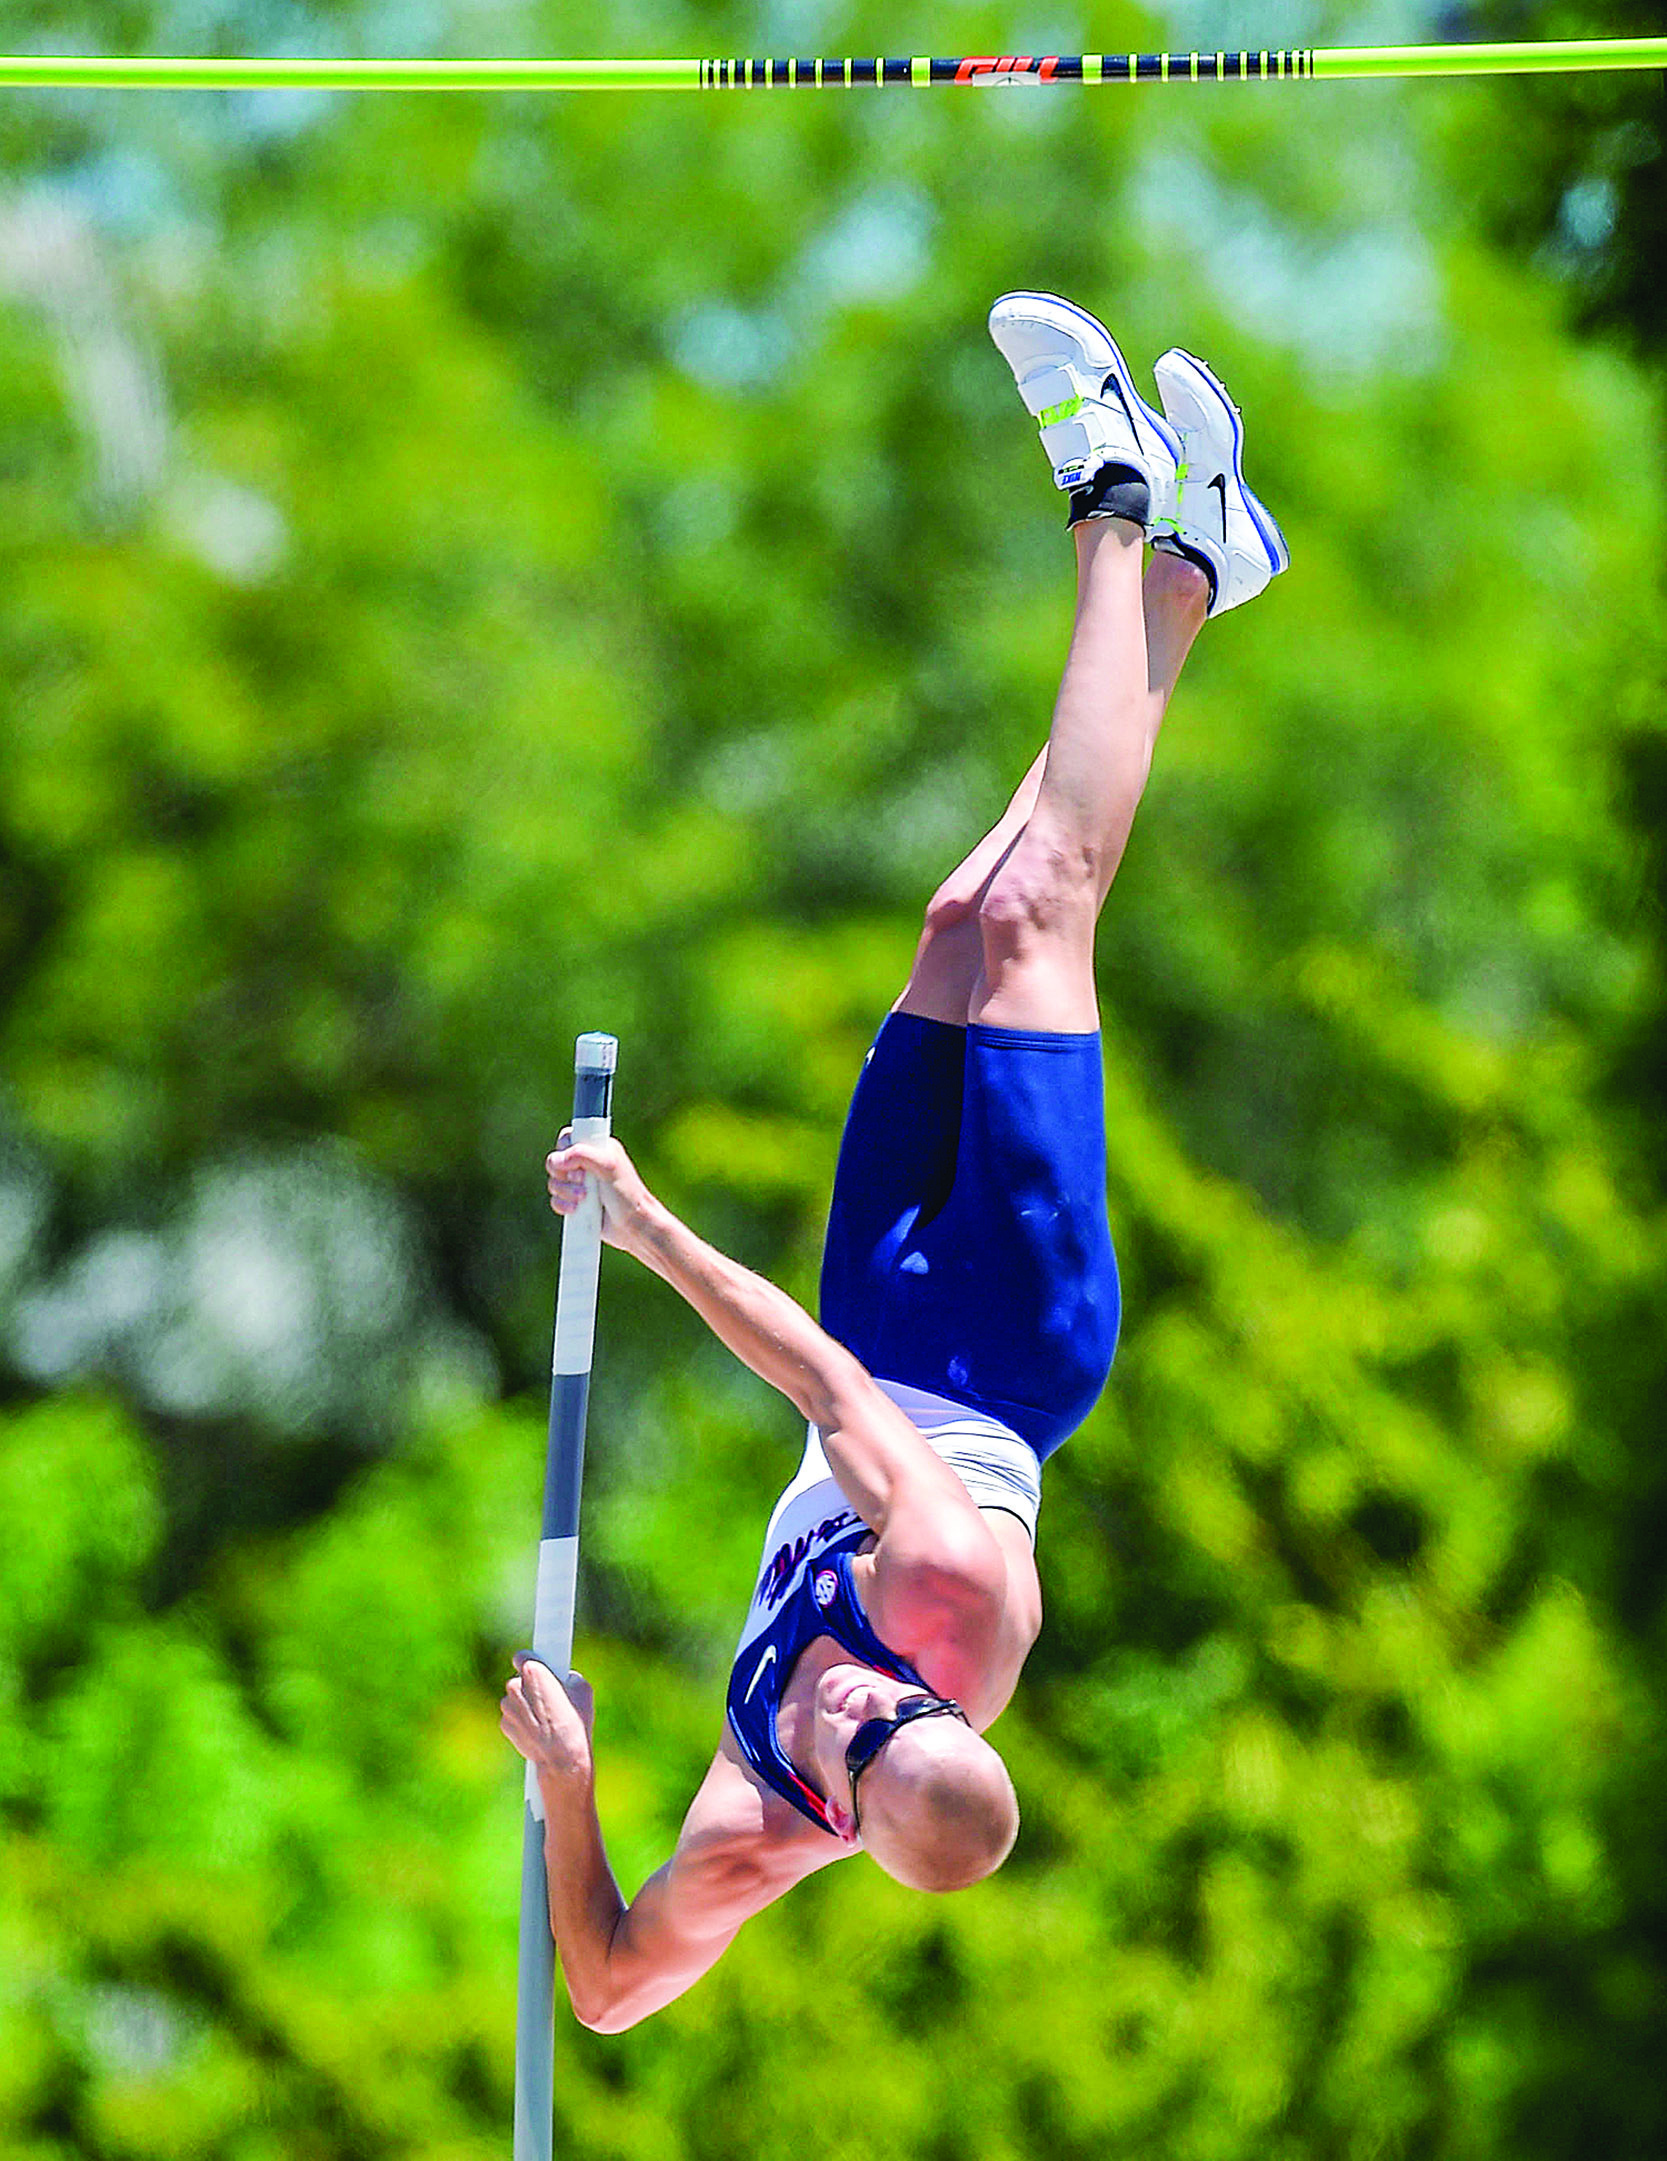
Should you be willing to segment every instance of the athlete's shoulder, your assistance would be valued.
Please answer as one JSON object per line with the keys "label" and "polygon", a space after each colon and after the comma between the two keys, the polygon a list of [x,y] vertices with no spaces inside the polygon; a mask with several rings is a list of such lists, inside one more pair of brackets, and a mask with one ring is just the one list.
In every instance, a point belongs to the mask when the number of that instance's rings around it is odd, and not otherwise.
{"label": "athlete's shoulder", "polygon": [[1009,1575],[1005,1554],[983,1519],[975,1516],[972,1534],[962,1539],[958,1526],[950,1541],[912,1548],[906,1535],[891,1543],[883,1536],[873,1557],[864,1595],[871,1625],[895,1654],[908,1660],[935,1692],[957,1699],[981,1731],[1011,1693],[1013,1675],[1003,1675]]}

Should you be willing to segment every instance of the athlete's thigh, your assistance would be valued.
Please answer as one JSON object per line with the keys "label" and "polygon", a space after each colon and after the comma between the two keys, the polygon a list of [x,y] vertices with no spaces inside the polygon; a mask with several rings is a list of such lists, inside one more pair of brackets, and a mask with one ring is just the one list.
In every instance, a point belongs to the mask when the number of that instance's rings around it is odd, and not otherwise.
{"label": "athlete's thigh", "polygon": [[979,1023],[968,1030],[967,1077],[955,1180],[949,1202],[919,1237],[919,1302],[909,1319],[917,1370],[892,1375],[987,1411],[1014,1430],[1043,1458],[1080,1424],[1103,1388],[1115,1348],[1120,1298],[1107,1214],[1103,1076],[1098,1035],[1090,1030],[1027,1029]]}
{"label": "athlete's thigh", "polygon": [[966,1029],[900,1010],[888,1016],[870,1052],[854,1094],[840,1148],[824,1248],[820,1294],[821,1324],[870,1367],[884,1322],[899,1250],[916,1225],[943,1206],[955,1174],[964,1083]]}

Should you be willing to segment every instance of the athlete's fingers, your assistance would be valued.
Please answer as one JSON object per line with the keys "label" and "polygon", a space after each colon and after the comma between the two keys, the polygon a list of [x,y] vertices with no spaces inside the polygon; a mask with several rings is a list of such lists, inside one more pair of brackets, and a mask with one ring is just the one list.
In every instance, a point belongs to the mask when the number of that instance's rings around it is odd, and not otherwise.
{"label": "athlete's fingers", "polygon": [[584,1726],[588,1735],[593,1729],[595,1705],[593,1690],[582,1674],[575,1671],[570,1674],[566,1685],[566,1691]]}
{"label": "athlete's fingers", "polygon": [[556,1672],[532,1650],[521,1650],[512,1655],[517,1675],[515,1684],[529,1701],[529,1708],[547,1704],[558,1716],[563,1709],[575,1710],[588,1730],[594,1715],[594,1693],[583,1675],[574,1670],[564,1677]]}
{"label": "athlete's fingers", "polygon": [[622,1145],[610,1136],[599,1141],[570,1144],[552,1151],[545,1159],[548,1192],[553,1210],[564,1217],[573,1214],[587,1191],[593,1189],[602,1206],[602,1236],[612,1246],[629,1246],[632,1227],[642,1219],[653,1199]]}
{"label": "athlete's fingers", "polygon": [[561,1215],[572,1214],[583,1201],[586,1187],[586,1173],[582,1163],[575,1163],[562,1148],[546,1157],[547,1186],[552,1206]]}
{"label": "athlete's fingers", "polygon": [[553,1172],[568,1176],[581,1176],[587,1172],[608,1176],[616,1166],[613,1151],[607,1144],[569,1144],[552,1151],[546,1159],[546,1167]]}
{"label": "athlete's fingers", "polygon": [[503,1732],[520,1754],[540,1769],[568,1771],[590,1766],[593,1709],[589,1687],[576,1675],[570,1685],[531,1649],[513,1653],[514,1675],[506,1685],[499,1719]]}
{"label": "athlete's fingers", "polygon": [[561,1687],[560,1677],[534,1650],[526,1649],[515,1652],[512,1659],[516,1672],[515,1686],[530,1700],[541,1698],[551,1701],[551,1684]]}
{"label": "athlete's fingers", "polygon": [[553,1153],[546,1159],[547,1183],[552,1208],[564,1218],[573,1215],[585,1201],[591,1176],[595,1177],[605,1216],[611,1216],[614,1206],[612,1180],[615,1166],[602,1151],[592,1148],[582,1150],[571,1148]]}

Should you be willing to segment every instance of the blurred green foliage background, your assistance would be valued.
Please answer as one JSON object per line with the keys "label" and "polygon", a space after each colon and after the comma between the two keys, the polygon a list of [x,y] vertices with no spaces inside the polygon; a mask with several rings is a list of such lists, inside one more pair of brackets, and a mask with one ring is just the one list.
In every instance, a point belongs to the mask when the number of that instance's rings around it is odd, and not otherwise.
{"label": "blurred green foliage background", "polygon": [[[674,1206],[809,1301],[842,1106],[934,883],[994,813],[1043,734],[1072,597],[1058,507],[982,315],[1006,287],[1056,287],[1105,314],[1137,362],[1178,341],[1212,359],[1248,413],[1249,470],[1291,537],[1292,574],[1202,639],[1102,934],[1114,1224],[1125,1269],[1126,1336],[1105,1402],[1050,1470],[1040,1547],[1049,1622],[1000,1741],[1026,1810],[1015,1858],[988,1886],[932,1902],[855,1863],[773,1908],[691,1997],[617,2041],[557,2021],[557,2151],[592,2161],[704,2161],[805,2149],[913,2161],[1353,2161],[1655,2155],[1667,2147],[1663,1082],[1662,83],[1576,82],[724,99],[0,94],[0,2153],[6,2161],[467,2161],[508,2150],[520,1782],[494,1704],[530,1609],[555,1240],[540,1185],[581,1027],[622,1036],[619,1127]],[[593,1409],[579,1659],[598,1684],[602,1811],[627,1890],[663,1856],[709,1749],[766,1507],[797,1457],[795,1423],[656,1283],[609,1262]],[[20,0],[3,37],[24,50],[586,53],[1030,51],[1654,30],[1653,11],[1509,5],[1474,14],[1179,0],[1166,13],[817,5]]]}

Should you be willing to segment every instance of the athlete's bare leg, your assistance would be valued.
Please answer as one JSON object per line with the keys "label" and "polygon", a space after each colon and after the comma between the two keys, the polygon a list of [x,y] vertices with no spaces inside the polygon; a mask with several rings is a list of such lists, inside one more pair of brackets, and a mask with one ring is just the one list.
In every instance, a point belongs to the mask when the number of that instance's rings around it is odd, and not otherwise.
{"label": "athlete's bare leg", "polygon": [[909,980],[894,1009],[955,1025],[965,1024],[969,999],[983,969],[983,952],[978,908],[989,883],[1024,829],[1036,801],[1046,757],[1046,747],[1037,755],[999,821],[938,888],[929,901]]}
{"label": "athlete's bare leg", "polygon": [[1092,520],[1077,527],[1078,613],[1050,736],[997,824],[933,894],[909,982],[896,1008],[955,1025],[975,1018],[1005,1025],[1087,1030],[1098,1025],[1092,969],[1094,923],[1124,849],[1165,710],[1206,611],[1209,584],[1201,571],[1178,557],[1154,552],[1142,577],[1139,529],[1120,520]]}

